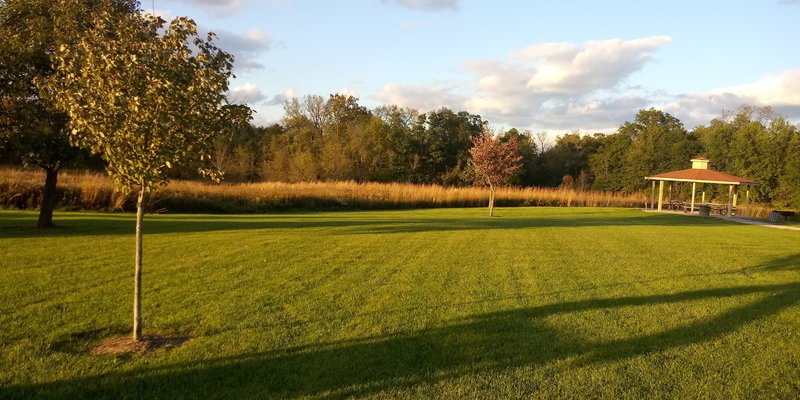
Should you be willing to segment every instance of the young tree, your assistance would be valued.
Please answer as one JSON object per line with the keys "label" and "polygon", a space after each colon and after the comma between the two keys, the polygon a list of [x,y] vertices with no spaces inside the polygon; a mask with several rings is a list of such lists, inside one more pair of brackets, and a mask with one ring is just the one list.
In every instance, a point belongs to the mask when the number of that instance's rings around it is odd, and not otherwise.
{"label": "young tree", "polygon": [[488,185],[490,189],[489,206],[489,215],[493,216],[494,201],[497,187],[508,183],[513,173],[522,167],[519,141],[515,136],[504,142],[493,135],[487,129],[482,135],[473,139],[473,147],[469,150],[471,157],[471,162],[474,168],[476,176],[476,183],[482,183]]}
{"label": "young tree", "polygon": [[141,328],[142,223],[146,194],[168,181],[168,172],[175,166],[192,167],[204,174],[216,178],[216,172],[207,166],[213,146],[213,135],[231,125],[232,119],[249,119],[249,108],[244,114],[241,107],[227,106],[226,94],[231,75],[233,57],[215,46],[211,32],[206,39],[198,37],[195,23],[187,18],[176,18],[169,25],[161,18],[135,12],[112,27],[109,13],[101,13],[93,21],[94,26],[75,47],[62,46],[53,57],[57,72],[41,86],[44,92],[60,94],[54,97],[55,104],[70,116],[70,141],[103,156],[107,163],[107,170],[117,186],[123,189],[138,191],[136,224],[133,321],[133,341],[142,340]]}
{"label": "young tree", "polygon": [[16,155],[24,164],[44,169],[46,176],[37,228],[53,227],[52,215],[56,200],[56,187],[59,170],[66,165],[75,162],[82,152],[69,144],[67,136],[67,119],[63,112],[56,109],[51,99],[40,96],[34,81],[44,79],[53,74],[50,56],[59,47],[76,43],[89,27],[85,15],[102,9],[114,16],[125,15],[133,12],[137,4],[136,0],[1,0],[0,5],[0,96],[0,142],[5,142],[5,148]]}

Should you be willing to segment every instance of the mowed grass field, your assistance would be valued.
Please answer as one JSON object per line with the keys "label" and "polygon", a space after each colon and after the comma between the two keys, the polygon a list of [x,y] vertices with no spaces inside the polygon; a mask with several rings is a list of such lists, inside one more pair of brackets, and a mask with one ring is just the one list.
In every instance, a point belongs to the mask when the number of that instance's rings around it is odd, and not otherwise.
{"label": "mowed grass field", "polygon": [[732,398],[787,399],[800,397],[800,232],[729,223],[718,219],[646,213],[630,209],[584,208],[500,208],[495,218],[485,217],[486,209],[425,209],[421,210],[240,215],[148,215],[145,220],[144,311],[145,332],[193,337],[179,348],[138,355],[90,355],[87,350],[101,339],[128,333],[131,319],[134,218],[128,214],[56,213],[58,228],[43,233],[34,229],[35,212],[0,211],[0,398],[554,398]]}

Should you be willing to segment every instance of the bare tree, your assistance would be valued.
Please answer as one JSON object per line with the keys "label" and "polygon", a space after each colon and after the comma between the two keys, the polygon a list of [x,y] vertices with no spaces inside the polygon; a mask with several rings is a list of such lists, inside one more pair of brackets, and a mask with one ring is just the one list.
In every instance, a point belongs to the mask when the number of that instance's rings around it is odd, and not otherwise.
{"label": "bare tree", "polygon": [[547,132],[539,132],[535,134],[537,142],[538,142],[539,154],[545,153],[547,151],[551,148],[551,142],[548,136]]}

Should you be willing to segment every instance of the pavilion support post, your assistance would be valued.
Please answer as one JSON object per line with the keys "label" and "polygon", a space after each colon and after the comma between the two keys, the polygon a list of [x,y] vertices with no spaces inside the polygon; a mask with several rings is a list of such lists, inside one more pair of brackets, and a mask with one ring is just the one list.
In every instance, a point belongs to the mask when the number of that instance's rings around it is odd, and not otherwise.
{"label": "pavilion support post", "polygon": [[690,214],[693,213],[694,213],[695,201],[696,188],[696,184],[694,181],[692,184],[692,190],[690,208]]}
{"label": "pavilion support post", "polygon": [[705,204],[706,202],[706,194],[705,189],[703,192],[702,190],[701,203]]}
{"label": "pavilion support post", "polygon": [[737,186],[734,191],[733,196],[733,206],[734,208],[737,207],[738,203],[738,186]]}
{"label": "pavilion support post", "polygon": [[662,212],[663,203],[664,185],[664,181],[659,181],[659,186],[658,205],[657,210]]}
{"label": "pavilion support post", "polygon": [[733,193],[733,185],[729,185],[728,196],[727,210],[727,214],[725,214],[729,217],[732,216]]}
{"label": "pavilion support post", "polygon": [[651,201],[650,208],[651,210],[655,209],[656,206],[655,205],[656,200],[655,195],[656,182],[654,181],[652,181],[652,185],[650,201]]}
{"label": "pavilion support post", "polygon": [[673,183],[670,183],[669,188],[668,199],[668,203],[669,201],[671,205],[672,197],[672,193]]}
{"label": "pavilion support post", "polygon": [[744,215],[746,216],[750,216],[749,211],[749,200],[750,194],[749,185],[746,189],[745,206],[745,210]]}

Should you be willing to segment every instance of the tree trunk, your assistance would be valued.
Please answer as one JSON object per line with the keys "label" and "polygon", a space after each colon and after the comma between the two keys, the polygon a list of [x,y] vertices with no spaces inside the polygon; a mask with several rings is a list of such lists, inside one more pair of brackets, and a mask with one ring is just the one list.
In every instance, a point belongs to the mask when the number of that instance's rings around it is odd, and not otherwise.
{"label": "tree trunk", "polygon": [[58,174],[58,168],[48,167],[50,168],[45,168],[46,174],[46,178],[37,226],[37,228],[49,228],[54,226],[52,220],[56,197],[56,190]]}
{"label": "tree trunk", "polygon": [[496,188],[492,185],[490,185],[490,189],[489,208],[489,216],[493,216],[494,203],[495,199]]}
{"label": "tree trunk", "polygon": [[141,319],[141,283],[142,261],[142,228],[144,200],[146,187],[142,186],[138,195],[137,202],[136,230],[135,249],[135,262],[134,285],[133,323],[133,334],[132,339],[139,342],[142,338]]}

